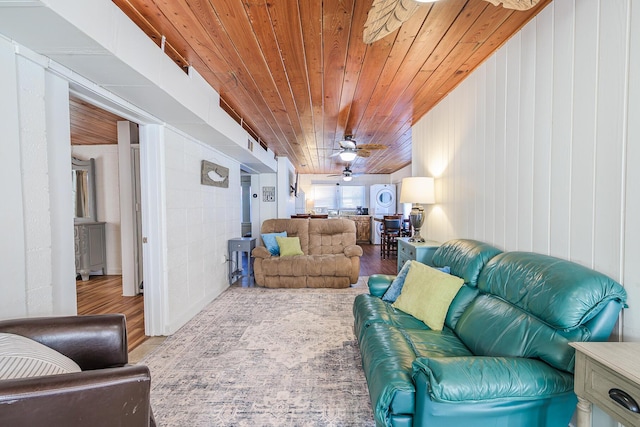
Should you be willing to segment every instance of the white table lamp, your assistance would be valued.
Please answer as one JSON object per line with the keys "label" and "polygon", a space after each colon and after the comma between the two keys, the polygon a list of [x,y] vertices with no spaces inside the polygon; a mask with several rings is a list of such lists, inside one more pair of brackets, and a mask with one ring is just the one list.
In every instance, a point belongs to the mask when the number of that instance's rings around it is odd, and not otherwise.
{"label": "white table lamp", "polygon": [[412,203],[412,208],[410,214],[410,223],[414,230],[413,235],[409,240],[411,242],[423,242],[426,240],[420,236],[420,229],[424,222],[425,217],[424,213],[424,209],[420,204],[435,204],[435,199],[434,178],[430,177],[410,177],[402,179],[402,183],[400,199],[400,203]]}

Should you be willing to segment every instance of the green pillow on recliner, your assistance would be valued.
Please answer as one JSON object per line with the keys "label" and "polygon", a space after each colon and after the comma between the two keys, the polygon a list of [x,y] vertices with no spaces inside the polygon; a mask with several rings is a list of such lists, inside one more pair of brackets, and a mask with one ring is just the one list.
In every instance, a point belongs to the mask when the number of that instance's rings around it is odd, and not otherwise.
{"label": "green pillow on recliner", "polygon": [[299,237],[286,237],[276,236],[276,240],[279,246],[280,250],[280,257],[299,255],[305,255],[301,249]]}
{"label": "green pillow on recliner", "polygon": [[464,283],[462,278],[442,272],[418,262],[412,262],[408,272],[401,292],[397,299],[392,306],[424,322],[430,329],[438,331],[442,330],[449,306]]}

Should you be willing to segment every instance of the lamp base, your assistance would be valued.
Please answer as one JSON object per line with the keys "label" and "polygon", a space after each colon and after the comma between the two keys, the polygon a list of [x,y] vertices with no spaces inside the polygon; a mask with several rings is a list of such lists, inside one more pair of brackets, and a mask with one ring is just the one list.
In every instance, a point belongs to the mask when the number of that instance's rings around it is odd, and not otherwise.
{"label": "lamp base", "polygon": [[409,217],[411,226],[412,226],[414,231],[412,236],[409,240],[409,242],[421,243],[426,241],[420,234],[420,228],[422,227],[424,220],[424,208],[420,205],[416,203],[412,207]]}
{"label": "lamp base", "polygon": [[424,243],[425,241],[426,240],[417,233],[415,235],[408,239],[409,242],[420,243]]}

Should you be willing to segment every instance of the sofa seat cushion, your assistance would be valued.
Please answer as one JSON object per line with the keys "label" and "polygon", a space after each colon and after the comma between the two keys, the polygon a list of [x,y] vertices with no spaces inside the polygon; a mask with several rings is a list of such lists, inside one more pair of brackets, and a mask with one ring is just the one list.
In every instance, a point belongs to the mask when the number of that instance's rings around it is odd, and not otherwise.
{"label": "sofa seat cushion", "polygon": [[442,331],[435,331],[427,329],[401,329],[385,323],[372,323],[363,333],[359,343],[361,350],[363,366],[368,385],[376,422],[381,425],[388,425],[387,421],[391,414],[413,414],[415,410],[415,388],[412,378],[412,364],[419,357],[439,357],[470,356],[471,354],[450,329],[446,328]]}
{"label": "sofa seat cushion", "polygon": [[385,323],[399,328],[418,329],[429,329],[423,322],[404,312],[395,308],[390,304],[383,301],[379,298],[368,294],[360,294],[355,298],[353,307],[354,321],[354,330],[359,340],[366,327],[367,328],[373,323]]}
{"label": "sofa seat cushion", "polygon": [[401,329],[402,333],[410,344],[417,357],[450,357],[473,356],[473,355],[460,339],[456,336],[454,332],[447,328],[441,331],[437,331],[420,329]]}
{"label": "sofa seat cushion", "polygon": [[347,277],[351,275],[352,264],[350,259],[342,254],[329,255],[300,255],[284,257],[273,257],[262,260],[264,275],[269,276],[345,276]]}
{"label": "sofa seat cushion", "polygon": [[429,379],[429,393],[432,400],[438,402],[473,402],[522,399],[545,399],[573,391],[573,376],[555,369],[540,360],[521,358],[475,357],[443,357],[419,358],[413,364],[414,374],[422,370]]}

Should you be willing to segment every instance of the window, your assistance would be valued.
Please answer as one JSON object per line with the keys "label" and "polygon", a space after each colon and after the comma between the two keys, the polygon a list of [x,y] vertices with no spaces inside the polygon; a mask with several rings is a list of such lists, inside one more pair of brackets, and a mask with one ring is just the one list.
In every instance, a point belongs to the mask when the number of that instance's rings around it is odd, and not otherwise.
{"label": "window", "polygon": [[361,207],[365,205],[365,186],[341,186],[339,194],[340,202],[340,209],[356,209],[357,207]]}
{"label": "window", "polygon": [[365,186],[348,186],[326,185],[314,185],[313,189],[314,199],[314,209],[355,209],[359,206],[365,206]]}
{"label": "window", "polygon": [[339,207],[337,205],[336,194],[338,186],[334,185],[314,185],[313,189],[314,199],[314,209],[322,208],[329,209],[336,209]]}

